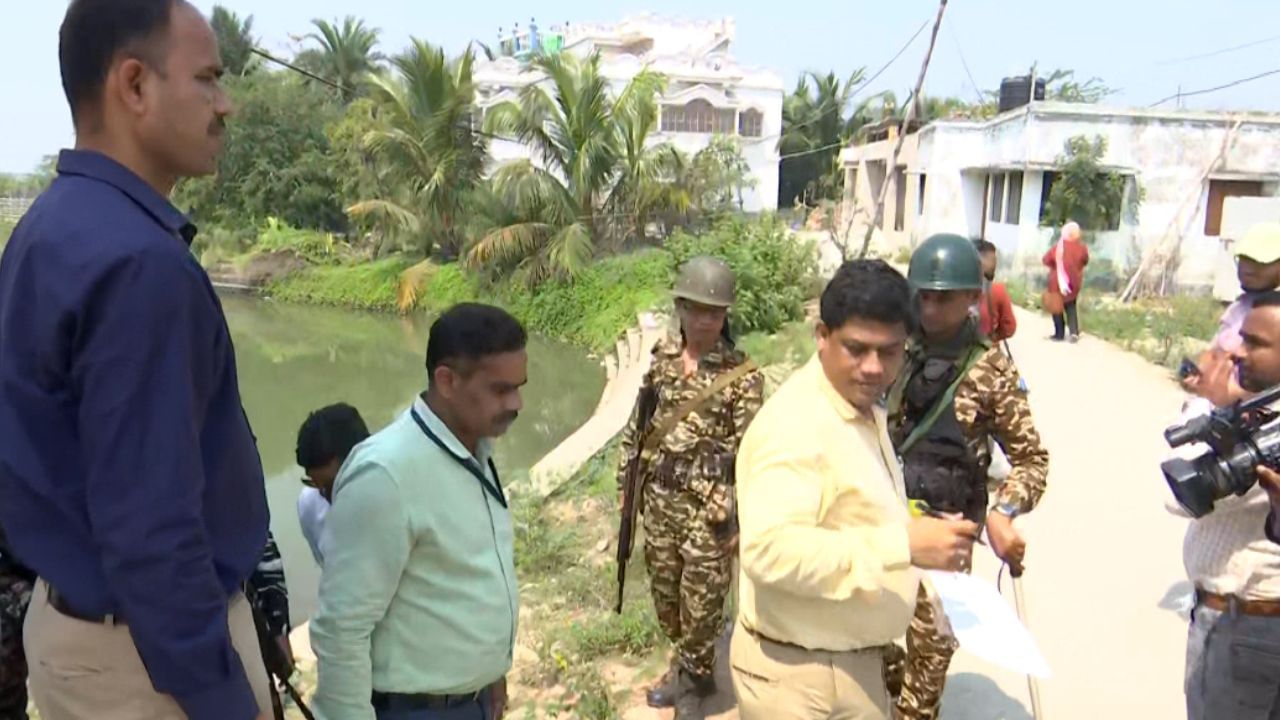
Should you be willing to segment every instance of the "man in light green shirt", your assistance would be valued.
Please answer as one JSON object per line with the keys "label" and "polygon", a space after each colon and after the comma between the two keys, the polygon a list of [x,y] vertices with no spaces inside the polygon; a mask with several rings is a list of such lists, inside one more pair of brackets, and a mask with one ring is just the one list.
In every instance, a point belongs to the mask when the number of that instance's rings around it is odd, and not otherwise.
{"label": "man in light green shirt", "polygon": [[355,448],[338,475],[324,533],[325,561],[311,638],[320,669],[314,707],[321,720],[493,720],[502,716],[506,700],[505,676],[511,666],[518,614],[512,524],[505,495],[491,458],[492,440],[506,432],[521,408],[520,389],[527,380],[526,333],[507,312],[491,306],[463,304],[446,311],[431,327],[427,353],[429,388],[403,416]]}

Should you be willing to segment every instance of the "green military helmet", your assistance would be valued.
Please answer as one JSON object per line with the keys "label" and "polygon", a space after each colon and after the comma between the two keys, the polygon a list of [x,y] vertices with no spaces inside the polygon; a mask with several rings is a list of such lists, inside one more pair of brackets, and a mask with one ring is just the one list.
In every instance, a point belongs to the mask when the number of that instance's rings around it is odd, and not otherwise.
{"label": "green military helmet", "polygon": [[939,233],[931,236],[914,251],[910,260],[908,275],[909,282],[916,290],[980,290],[983,286],[983,276],[979,254],[971,241],[959,235],[950,233]]}
{"label": "green military helmet", "polygon": [[735,302],[735,277],[733,272],[723,260],[709,256],[697,256],[687,261],[681,268],[672,294],[678,298],[713,307],[729,307]]}

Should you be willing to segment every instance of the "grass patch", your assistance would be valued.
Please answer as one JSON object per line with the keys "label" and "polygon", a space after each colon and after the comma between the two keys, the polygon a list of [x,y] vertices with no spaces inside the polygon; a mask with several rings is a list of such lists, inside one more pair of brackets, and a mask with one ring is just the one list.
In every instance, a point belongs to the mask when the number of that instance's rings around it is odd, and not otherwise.
{"label": "grass patch", "polygon": [[649,600],[647,574],[636,556],[628,569],[627,601],[620,616],[611,611],[616,597],[615,547],[617,443],[607,446],[545,501],[528,494],[514,496],[517,569],[521,582],[522,614],[519,643],[538,657],[533,667],[518,667],[515,679],[517,702],[536,697],[524,710],[526,717],[553,717],[561,713],[577,718],[616,718],[619,713],[614,693],[600,673],[604,663],[611,661],[638,664],[651,658],[666,645]]}
{"label": "grass patch", "polygon": [[784,364],[799,365],[807,361],[817,349],[812,325],[806,321],[796,321],[785,324],[777,333],[751,333],[739,339],[738,346],[743,350],[761,367]]}
{"label": "grass patch", "polygon": [[356,265],[328,266],[312,266],[272,283],[267,289],[269,295],[281,301],[346,307],[387,312],[395,311],[400,275],[412,263],[404,258],[390,258]]}

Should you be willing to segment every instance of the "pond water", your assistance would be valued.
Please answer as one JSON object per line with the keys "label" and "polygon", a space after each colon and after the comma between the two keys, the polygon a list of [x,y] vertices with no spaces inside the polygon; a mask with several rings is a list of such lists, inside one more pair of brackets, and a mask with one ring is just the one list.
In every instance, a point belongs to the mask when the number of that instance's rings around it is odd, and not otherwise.
{"label": "pond water", "polygon": [[[319,571],[301,534],[295,507],[302,472],[294,460],[297,430],[310,411],[335,402],[347,402],[358,408],[373,433],[404,411],[425,386],[425,354],[430,318],[389,316],[336,309],[281,304],[246,296],[226,295],[222,298],[234,342],[243,402],[257,439],[266,477],[273,531],[284,557],[295,625],[309,617],[314,608]],[[527,475],[528,468],[586,420],[598,402],[605,378],[600,364],[580,348],[534,336],[529,343],[529,384],[524,393],[524,411],[509,433],[498,441],[495,461],[507,486]]]}

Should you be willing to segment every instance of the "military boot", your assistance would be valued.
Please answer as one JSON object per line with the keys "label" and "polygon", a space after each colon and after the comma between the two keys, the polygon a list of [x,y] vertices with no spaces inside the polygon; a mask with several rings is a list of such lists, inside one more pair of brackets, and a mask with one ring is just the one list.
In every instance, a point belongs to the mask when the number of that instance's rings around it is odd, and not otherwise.
{"label": "military boot", "polygon": [[702,710],[702,699],[714,693],[716,688],[714,678],[710,676],[698,677],[681,670],[677,682],[677,691],[674,720],[705,720],[705,716]]}
{"label": "military boot", "polygon": [[679,664],[673,661],[665,674],[658,680],[656,684],[647,690],[646,695],[647,706],[655,708],[667,708],[674,707],[678,691]]}

